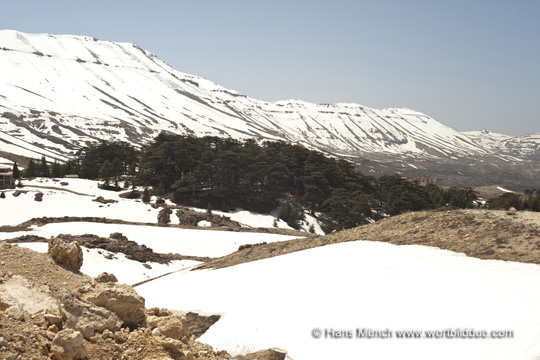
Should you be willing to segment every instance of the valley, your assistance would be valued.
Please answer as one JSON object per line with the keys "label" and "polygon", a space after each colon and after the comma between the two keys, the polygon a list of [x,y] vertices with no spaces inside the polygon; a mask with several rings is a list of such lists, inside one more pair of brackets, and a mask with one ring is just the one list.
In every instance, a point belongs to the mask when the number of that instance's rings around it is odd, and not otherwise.
{"label": "valley", "polygon": [[102,41],[90,37],[62,36],[47,34],[26,34],[4,29],[0,34],[0,69],[0,153],[9,160],[24,163],[30,159],[44,156],[49,160],[66,161],[76,150],[99,140],[124,141],[139,147],[148,142],[161,132],[195,136],[217,136],[241,140],[282,141],[320,151],[330,156],[351,161],[365,174],[378,176],[397,172],[409,178],[428,175],[441,185],[458,186],[479,186],[499,183],[520,191],[537,186],[540,136],[536,134],[513,137],[484,130],[464,133],[455,130],[418,111],[402,108],[377,110],[357,104],[315,104],[297,100],[270,102],[261,101],[222,87],[206,79],[177,71],[152,54],[133,44]]}
{"label": "valley", "polygon": [[[148,51],[132,43],[104,41],[86,36],[35,34],[0,29],[0,166],[9,186],[0,190],[0,358],[12,360],[133,359],[243,360],[396,359],[412,353],[415,359],[530,360],[540,359],[540,294],[535,290],[540,280],[540,214],[539,210],[540,134],[510,136],[484,130],[460,132],[421,112],[406,108],[376,109],[354,103],[312,103],[296,99],[268,102],[223,87],[207,79],[178,71]],[[493,198],[504,200],[490,208]]]}
{"label": "valley", "polygon": [[[3,216],[0,231],[3,281],[0,285],[0,303],[5,302],[6,287],[21,277],[34,284],[30,289],[42,289],[45,283],[51,290],[66,287],[75,291],[104,272],[114,275],[120,283],[131,284],[145,300],[146,309],[165,308],[170,310],[220,316],[218,321],[196,340],[183,339],[174,351],[166,337],[153,335],[141,329],[106,332],[83,341],[92,359],[108,352],[119,358],[148,359],[159,354],[163,358],[180,359],[184,356],[203,359],[308,359],[324,357],[345,357],[352,353],[386,359],[413,348],[418,359],[442,358],[489,359],[523,358],[540,353],[534,329],[539,318],[536,293],[529,291],[540,278],[537,264],[540,238],[540,213],[475,210],[444,210],[406,213],[367,225],[322,236],[292,231],[281,220],[275,225],[272,214],[248,214],[238,209],[229,214],[241,223],[241,229],[214,228],[208,223],[184,227],[173,215],[171,224],[158,224],[158,214],[163,205],[154,207],[139,200],[119,197],[117,193],[99,189],[97,180],[63,179],[64,185],[54,179],[36,178],[19,190],[7,190],[0,204],[11,211]],[[502,330],[512,331],[512,338],[480,340],[462,339],[334,338],[312,336],[313,329],[355,331],[359,329],[382,330],[395,334],[407,330],[452,331],[472,329],[485,331]],[[14,340],[11,331],[23,331],[35,338],[36,344],[21,345],[15,340],[0,348],[7,354],[27,353],[37,360],[47,350],[47,336],[55,337],[47,328],[29,328],[28,324],[40,322],[39,314],[27,314],[17,320],[0,310],[0,337]],[[81,273],[59,269],[46,255],[49,237],[61,237],[70,233],[69,241],[78,241],[84,251]],[[134,253],[125,253],[83,246],[93,235],[113,245],[122,236],[138,244],[135,251],[147,248],[158,254],[174,254],[199,257],[201,260],[174,260],[163,263],[135,259]],[[116,201],[105,204],[93,201],[97,196]],[[248,355],[265,349],[275,349],[264,355]],[[33,200],[36,192],[44,192],[41,202]],[[45,275],[51,271],[62,271],[64,275]],[[78,207],[80,219],[71,216]],[[15,259],[25,259],[28,266]]]}

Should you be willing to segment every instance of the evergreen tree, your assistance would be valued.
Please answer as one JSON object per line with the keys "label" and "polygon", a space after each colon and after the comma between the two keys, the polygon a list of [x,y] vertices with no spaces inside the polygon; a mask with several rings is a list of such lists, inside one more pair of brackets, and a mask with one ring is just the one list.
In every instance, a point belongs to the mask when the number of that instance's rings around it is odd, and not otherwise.
{"label": "evergreen tree", "polygon": [[488,208],[493,209],[508,209],[512,206],[518,210],[522,210],[524,203],[519,195],[515,193],[505,193],[496,198],[492,199],[488,202]]}
{"label": "evergreen tree", "polygon": [[12,170],[12,174],[14,179],[19,179],[21,175],[21,174],[18,168],[17,163],[18,162],[14,162]]}
{"label": "evergreen tree", "polygon": [[27,178],[33,178],[38,176],[39,175],[37,166],[33,159],[30,159],[26,167],[23,172],[23,176]]}
{"label": "evergreen tree", "polygon": [[53,164],[51,166],[51,174],[50,172],[51,177],[55,178],[59,178],[63,176],[61,165],[55,160]]}
{"label": "evergreen tree", "polygon": [[111,165],[110,163],[107,159],[102,165],[100,169],[99,170],[99,176],[104,182],[104,186],[107,187],[111,184],[110,183],[112,176]]}
{"label": "evergreen tree", "polygon": [[50,177],[50,170],[46,160],[45,156],[43,156],[40,161],[38,167],[37,172],[38,170],[38,176],[45,177]]}
{"label": "evergreen tree", "polygon": [[151,201],[150,194],[148,188],[145,187],[143,191],[142,199],[143,203],[149,203]]}

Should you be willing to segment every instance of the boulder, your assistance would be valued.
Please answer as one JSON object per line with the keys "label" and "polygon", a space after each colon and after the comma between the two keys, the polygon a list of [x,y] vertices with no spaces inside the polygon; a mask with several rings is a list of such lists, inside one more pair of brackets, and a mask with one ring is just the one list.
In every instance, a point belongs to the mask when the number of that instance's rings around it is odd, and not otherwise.
{"label": "boulder", "polygon": [[166,206],[159,212],[158,217],[158,223],[161,224],[166,224],[170,223],[170,215],[172,214],[172,210],[168,207]]}
{"label": "boulder", "polygon": [[117,283],[118,281],[118,280],[114,274],[106,273],[108,272],[103,272],[102,274],[98,275],[95,279],[96,282],[103,283]]}
{"label": "boulder", "polygon": [[218,321],[222,317],[219,315],[202,315],[192,312],[188,312],[182,316],[182,322],[184,331],[193,334],[197,338],[201,336],[206,333],[209,328]]}
{"label": "boulder", "polygon": [[62,240],[54,237],[49,240],[48,245],[48,253],[53,259],[56,263],[70,270],[75,271],[79,271],[82,265],[83,261],[83,253],[81,247],[75,242],[67,243]]}
{"label": "boulder", "polygon": [[263,350],[237,357],[238,360],[283,360],[286,358],[287,354],[286,352],[282,352],[274,349],[266,349],[268,350]]}
{"label": "boulder", "polygon": [[149,316],[147,318],[147,324],[148,328],[153,330],[158,329],[160,334],[169,338],[178,340],[182,337],[183,333],[183,327],[182,322],[180,318],[174,315],[163,316],[165,317]]}
{"label": "boulder", "polygon": [[56,360],[68,360],[85,359],[88,355],[88,351],[83,342],[83,337],[80,332],[70,329],[65,329],[57,333],[53,340],[50,352]]}
{"label": "boulder", "polygon": [[145,302],[144,298],[137,294],[135,290],[130,286],[121,284],[106,283],[104,284],[98,284],[95,290],[85,295],[85,299],[95,305],[109,310],[118,316],[123,322],[126,327],[135,328],[145,324],[146,319]]}
{"label": "boulder", "polygon": [[64,329],[70,328],[81,332],[84,338],[89,339],[94,336],[96,332],[100,333],[105,330],[116,331],[120,329],[122,325],[122,320],[112,312],[104,308],[82,300],[76,294],[66,290],[62,298],[62,303],[60,309]]}

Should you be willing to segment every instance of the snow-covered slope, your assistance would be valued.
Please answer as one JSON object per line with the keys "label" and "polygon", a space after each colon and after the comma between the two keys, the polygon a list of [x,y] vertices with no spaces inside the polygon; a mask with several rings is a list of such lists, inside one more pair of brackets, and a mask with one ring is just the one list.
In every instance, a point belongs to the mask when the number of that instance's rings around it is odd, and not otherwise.
{"label": "snow-covered slope", "polygon": [[[540,267],[536,265],[469,258],[453,252],[420,246],[399,246],[377,242],[357,241],[325,246],[217,270],[185,271],[169,275],[137,287],[138,293],[145,297],[147,306],[222,314],[222,318],[200,339],[219,349],[225,349],[233,353],[243,349],[262,349],[270,347],[285,349],[294,360],[328,359],[461,359],[474,360],[514,359],[531,360],[540,357],[539,309],[540,293],[531,290],[540,280]],[[415,331],[419,338],[399,338],[400,331]],[[381,334],[372,338],[357,336],[369,332]],[[438,335],[431,338],[423,331],[434,331]],[[497,331],[498,338],[491,337],[493,331]],[[485,332],[486,338],[477,337]]]}
{"label": "snow-covered slope", "polygon": [[[486,151],[466,136],[421,113],[407,109],[391,109],[377,110],[354,104],[314,104],[296,100],[281,101],[272,103],[251,99],[234,91],[228,90],[205,79],[176,71],[152,54],[132,44],[101,41],[88,37],[50,35],[46,34],[31,35],[9,30],[0,31],[0,112],[2,116],[2,149],[7,144],[38,153],[29,143],[57,152],[68,151],[97,139],[114,139],[128,141],[139,145],[162,131],[200,136],[211,135],[291,141],[334,153],[353,156],[373,152],[395,154],[409,153],[442,156],[481,153]],[[41,153],[48,157],[54,157],[54,153]]]}
{"label": "snow-covered slope", "polygon": [[[42,157],[64,159],[74,150],[98,139],[123,140],[139,146],[163,131],[198,136],[210,135],[263,140],[283,140],[320,150],[330,155],[344,157],[359,163],[367,159],[385,162],[426,159],[442,160],[471,159],[488,156],[497,150],[498,161],[518,161],[539,151],[540,135],[516,138],[485,132],[461,133],[420,112],[404,108],[378,110],[355,104],[315,104],[297,100],[267,102],[253,99],[200,77],[177,71],[152,54],[131,43],[117,43],[79,36],[40,34],[27,34],[4,29],[0,34],[0,154],[9,153],[26,157]],[[409,170],[423,167],[417,162]]]}

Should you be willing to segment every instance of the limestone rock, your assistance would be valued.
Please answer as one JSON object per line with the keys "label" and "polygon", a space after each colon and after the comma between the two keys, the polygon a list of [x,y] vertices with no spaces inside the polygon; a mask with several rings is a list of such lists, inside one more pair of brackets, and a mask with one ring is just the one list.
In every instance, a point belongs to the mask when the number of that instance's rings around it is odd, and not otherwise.
{"label": "limestone rock", "polygon": [[84,359],[88,356],[88,351],[83,342],[83,337],[81,333],[77,331],[70,329],[64,329],[66,330],[59,331],[54,338],[53,341],[50,352],[57,360],[69,360]]}
{"label": "limestone rock", "polygon": [[127,285],[107,283],[108,284],[99,284],[94,291],[85,295],[85,299],[96,305],[109,310],[115,314],[123,321],[125,325],[131,328],[135,328],[145,324],[146,319],[145,302],[144,298],[137,294],[133,288]]}
{"label": "limestone rock", "polygon": [[108,272],[103,272],[102,274],[98,275],[95,279],[97,282],[102,283],[117,283],[118,281],[118,280],[114,274],[106,273]]}
{"label": "limestone rock", "polygon": [[10,307],[5,311],[6,315],[7,315],[12,318],[19,321],[23,321],[25,317],[24,312],[17,306],[19,305],[14,305]]}
{"label": "limestone rock", "polygon": [[79,271],[83,263],[83,253],[81,247],[75,242],[67,243],[62,240],[54,237],[49,240],[48,245],[48,253],[53,259],[56,263],[70,270],[75,271]]}
{"label": "limestone rock", "polygon": [[119,330],[122,324],[122,320],[112,312],[106,309],[81,300],[76,294],[67,291],[62,298],[62,303],[60,308],[64,325],[63,328],[70,328],[81,332],[85,339],[90,339],[97,332],[102,332],[105,330],[115,331]]}
{"label": "limestone rock", "polygon": [[222,317],[219,315],[202,315],[192,312],[188,312],[182,316],[182,320],[184,331],[193,334],[197,338],[203,335],[212,325],[218,321]]}
{"label": "limestone rock", "polygon": [[257,352],[242,356],[236,357],[240,360],[285,360],[287,353],[272,349],[268,349],[266,350],[257,351]]}
{"label": "limestone rock", "polygon": [[32,316],[40,313],[45,314],[58,314],[58,301],[51,297],[50,293],[43,291],[37,287],[33,287],[28,280],[18,275],[16,275],[0,284],[0,310],[5,310],[11,307],[13,312],[11,316],[15,318],[22,318],[16,309],[18,309],[24,313]]}
{"label": "limestone rock", "polygon": [[182,337],[183,333],[183,327],[182,322],[180,318],[174,315],[171,315],[162,317],[152,316],[147,316],[147,326],[151,329],[159,329],[161,334],[169,338],[178,340]]}

